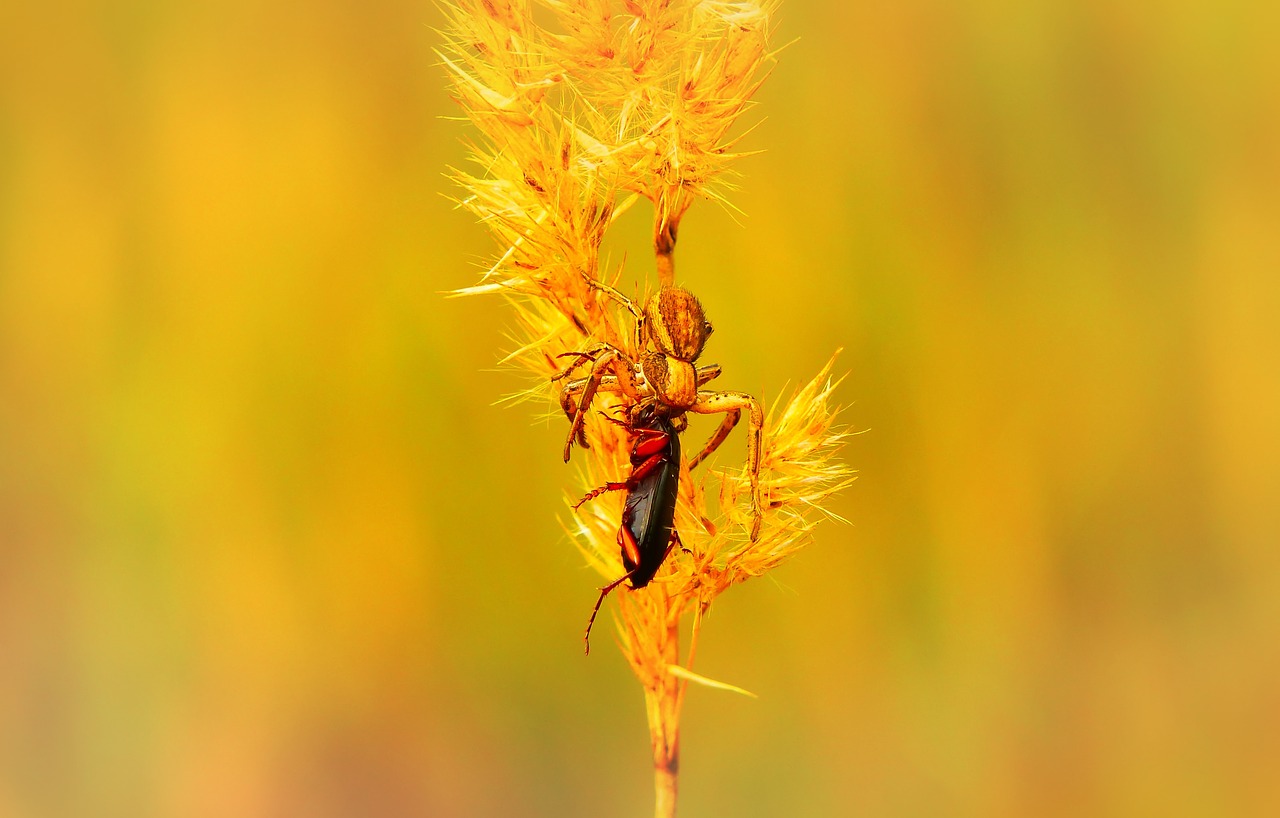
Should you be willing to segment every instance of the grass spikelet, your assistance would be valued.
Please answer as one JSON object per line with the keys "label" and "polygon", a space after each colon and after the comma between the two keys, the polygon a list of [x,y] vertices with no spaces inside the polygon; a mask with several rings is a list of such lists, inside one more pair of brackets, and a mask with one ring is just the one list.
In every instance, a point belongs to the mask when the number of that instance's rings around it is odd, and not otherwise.
{"label": "grass spikelet", "polygon": [[[506,362],[526,370],[532,386],[510,399],[558,397],[553,379],[575,360],[563,357],[605,342],[634,361],[646,351],[632,317],[607,290],[634,288],[622,270],[602,276],[599,255],[604,235],[621,213],[643,199],[652,207],[655,268],[660,286],[675,282],[674,251],[681,217],[698,198],[727,204],[739,123],[775,58],[769,49],[773,0],[452,0],[440,56],[457,101],[478,135],[469,146],[469,169],[451,169],[450,176],[463,192],[457,201],[489,228],[499,248],[493,263],[475,285],[454,291],[456,295],[497,294],[508,300],[516,319]],[[685,548],[673,550],[652,583],[636,591],[620,586],[616,605],[620,648],[645,691],[652,747],[659,818],[675,814],[680,712],[689,683],[746,693],[692,671],[701,624],[713,600],[738,582],[764,574],[793,555],[807,542],[829,496],[851,482],[852,472],[835,458],[847,435],[835,423],[833,361],[764,417],[759,474],[761,502],[758,537],[748,536],[753,522],[751,477],[744,466],[694,476],[682,462],[675,524]],[[584,505],[564,521],[566,532],[593,569],[609,581],[624,574],[616,538],[625,497],[615,491]],[[592,410],[585,415],[586,442],[573,459],[578,486],[568,494],[570,504],[588,489],[626,476],[631,445],[626,431]],[[600,391],[595,410],[626,409],[625,393]],[[681,631],[687,623],[690,644],[681,656]]]}

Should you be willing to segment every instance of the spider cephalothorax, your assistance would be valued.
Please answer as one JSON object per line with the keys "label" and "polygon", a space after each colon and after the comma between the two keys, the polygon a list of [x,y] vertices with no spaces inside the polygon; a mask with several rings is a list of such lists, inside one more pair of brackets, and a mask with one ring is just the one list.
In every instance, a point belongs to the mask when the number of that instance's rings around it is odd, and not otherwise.
{"label": "spider cephalothorax", "polygon": [[647,407],[668,418],[677,432],[687,427],[685,412],[726,415],[701,452],[688,462],[691,469],[717,449],[738,422],[744,409],[749,413],[747,465],[751,488],[752,517],[751,540],[758,539],[761,522],[759,471],[763,413],[758,400],[742,392],[704,390],[700,388],[720,374],[719,365],[695,365],[713,329],[699,301],[688,289],[665,285],[639,310],[631,299],[608,286],[592,281],[592,285],[610,295],[632,313],[636,320],[635,355],[602,341],[586,352],[568,353],[577,360],[552,380],[562,380],[588,361],[592,364],[589,376],[567,382],[561,390],[561,406],[572,421],[563,453],[567,462],[575,438],[581,447],[588,447],[583,430],[584,417],[597,391],[622,393],[630,403],[628,410],[632,415]]}
{"label": "spider cephalothorax", "polygon": [[713,331],[712,325],[707,321],[701,304],[693,294],[682,288],[669,286],[662,289],[646,303],[643,319],[653,350],[640,359],[640,369],[658,401],[667,406],[688,408],[696,402],[699,383],[694,363],[702,353],[707,339]]}

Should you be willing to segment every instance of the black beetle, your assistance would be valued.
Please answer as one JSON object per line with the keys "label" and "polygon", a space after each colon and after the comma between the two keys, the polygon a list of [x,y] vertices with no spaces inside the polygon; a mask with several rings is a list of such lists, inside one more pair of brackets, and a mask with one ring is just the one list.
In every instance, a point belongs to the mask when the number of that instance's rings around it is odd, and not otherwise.
{"label": "black beetle", "polygon": [[605,597],[616,587],[629,580],[632,589],[643,588],[652,580],[679,538],[673,524],[677,501],[681,452],[679,437],[669,420],[650,408],[643,411],[637,420],[626,426],[634,439],[630,459],[632,470],[625,482],[611,482],[588,493],[574,506],[575,510],[584,503],[605,492],[626,490],[627,494],[617,538],[625,573],[618,579],[603,587],[591,614],[584,636],[587,655],[590,649],[589,637],[592,626]]}

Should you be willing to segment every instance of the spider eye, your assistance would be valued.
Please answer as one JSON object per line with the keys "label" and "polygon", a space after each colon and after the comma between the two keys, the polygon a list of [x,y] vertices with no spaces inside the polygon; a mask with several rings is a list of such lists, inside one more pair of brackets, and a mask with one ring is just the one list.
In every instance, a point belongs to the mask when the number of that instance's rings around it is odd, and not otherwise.
{"label": "spider eye", "polygon": [[704,332],[705,336],[709,336],[713,333],[714,329],[710,322],[704,322]]}

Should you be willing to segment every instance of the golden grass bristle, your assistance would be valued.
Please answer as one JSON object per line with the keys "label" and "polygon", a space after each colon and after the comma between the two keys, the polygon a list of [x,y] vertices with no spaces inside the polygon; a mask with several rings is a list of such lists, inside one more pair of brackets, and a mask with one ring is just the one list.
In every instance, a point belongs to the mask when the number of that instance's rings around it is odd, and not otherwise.
{"label": "golden grass bristle", "polygon": [[[470,170],[450,169],[462,192],[458,201],[490,229],[500,251],[476,285],[455,291],[455,295],[502,294],[514,311],[513,347],[503,360],[527,371],[531,386],[511,399],[536,398],[556,407],[558,390],[549,379],[569,364],[559,356],[604,340],[636,358],[634,318],[589,281],[618,285],[623,271],[601,276],[600,247],[607,229],[640,198],[653,205],[655,267],[661,285],[674,282],[674,247],[681,218],[697,198],[727,203],[739,121],[775,59],[768,46],[775,0],[452,0],[440,56],[461,109],[480,133],[469,146]],[[680,714],[689,682],[746,692],[691,672],[702,621],[713,600],[736,583],[764,574],[793,555],[807,542],[828,498],[852,479],[852,472],[835,458],[847,434],[836,426],[831,362],[766,417],[762,447],[761,486],[764,503],[761,534],[753,543],[747,535],[751,491],[746,471],[724,452],[735,451],[732,437],[718,457],[728,470],[691,475],[682,463],[676,526],[687,552],[675,548],[654,580],[640,591],[616,590],[620,647],[645,691],[654,762],[658,817],[674,815]],[[590,566],[608,581],[623,575],[617,539],[624,493],[610,492],[586,504],[563,523]],[[593,411],[586,414],[587,450],[575,448],[576,488],[566,497],[571,504],[591,488],[627,475],[629,443],[626,432]],[[624,398],[600,392],[594,409],[617,408]],[[681,659],[681,627],[691,614],[690,647]],[[711,509],[706,493],[719,500]]]}
{"label": "golden grass bristle", "polygon": [[[440,57],[452,81],[455,97],[483,138],[470,146],[475,171],[452,170],[453,179],[468,193],[461,202],[487,223],[504,250],[507,285],[528,292],[551,280],[580,297],[580,284],[570,281],[574,273],[593,273],[602,236],[627,192],[646,197],[655,207],[654,235],[664,279],[670,279],[671,247],[681,217],[696,198],[723,199],[722,182],[737,154],[728,133],[745,112],[774,58],[768,47],[774,2],[718,2],[714,0],[460,0],[446,8],[449,23]],[[534,23],[535,5],[546,26]]]}

